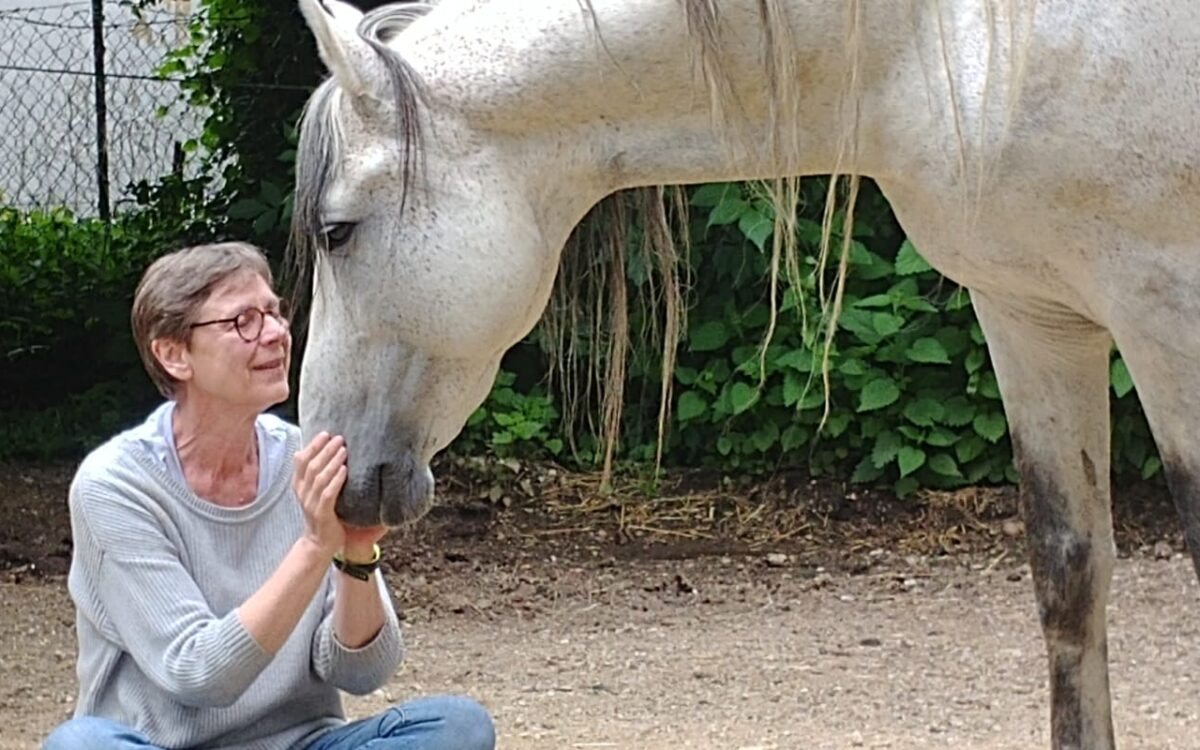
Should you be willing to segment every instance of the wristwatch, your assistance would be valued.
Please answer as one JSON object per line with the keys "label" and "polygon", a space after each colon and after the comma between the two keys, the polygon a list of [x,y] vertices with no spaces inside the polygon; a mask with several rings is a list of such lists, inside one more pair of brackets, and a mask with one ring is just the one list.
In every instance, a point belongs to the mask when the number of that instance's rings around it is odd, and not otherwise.
{"label": "wristwatch", "polygon": [[332,562],[337,570],[358,580],[366,582],[370,580],[371,576],[378,568],[381,556],[381,549],[377,543],[373,547],[373,555],[371,560],[363,563],[346,561],[340,553],[334,555]]}

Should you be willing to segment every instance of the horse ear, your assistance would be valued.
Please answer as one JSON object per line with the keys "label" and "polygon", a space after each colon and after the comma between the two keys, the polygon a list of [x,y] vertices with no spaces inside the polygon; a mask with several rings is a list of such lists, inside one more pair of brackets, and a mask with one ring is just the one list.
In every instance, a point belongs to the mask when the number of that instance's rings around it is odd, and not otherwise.
{"label": "horse ear", "polygon": [[357,28],[364,15],[357,8],[337,0],[299,0],[300,9],[317,42],[319,53],[326,66],[342,88],[355,97],[367,96],[379,100],[384,84],[385,71],[376,51],[359,35]]}

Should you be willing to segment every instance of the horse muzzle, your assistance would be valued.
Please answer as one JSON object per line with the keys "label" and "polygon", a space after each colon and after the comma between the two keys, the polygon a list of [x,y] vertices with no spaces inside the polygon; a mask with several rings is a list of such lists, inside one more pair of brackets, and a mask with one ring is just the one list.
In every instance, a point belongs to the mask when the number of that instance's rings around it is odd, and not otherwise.
{"label": "horse muzzle", "polygon": [[357,464],[351,459],[349,463],[347,480],[336,506],[336,512],[340,519],[349,525],[363,527],[382,525],[393,527],[412,523],[424,516],[431,506],[434,498],[434,482],[432,473],[427,463],[417,460],[411,453],[405,452],[398,455],[395,460]]}

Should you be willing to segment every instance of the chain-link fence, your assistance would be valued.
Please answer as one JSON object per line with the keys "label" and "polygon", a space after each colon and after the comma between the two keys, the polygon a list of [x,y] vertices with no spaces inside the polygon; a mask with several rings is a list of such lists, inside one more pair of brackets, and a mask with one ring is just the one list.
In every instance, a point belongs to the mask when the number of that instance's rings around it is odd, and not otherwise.
{"label": "chain-link fence", "polygon": [[183,3],[162,5],[134,14],[128,4],[113,0],[78,0],[64,3],[33,0],[0,0],[0,203],[23,208],[65,206],[81,214],[106,216],[130,200],[129,187],[141,180],[154,180],[181,167],[181,143],[201,133],[202,112],[176,105],[169,107],[166,117],[156,116],[160,107],[174,104],[180,92],[178,83],[157,79],[155,72],[167,52],[186,38],[186,18],[181,15]]}

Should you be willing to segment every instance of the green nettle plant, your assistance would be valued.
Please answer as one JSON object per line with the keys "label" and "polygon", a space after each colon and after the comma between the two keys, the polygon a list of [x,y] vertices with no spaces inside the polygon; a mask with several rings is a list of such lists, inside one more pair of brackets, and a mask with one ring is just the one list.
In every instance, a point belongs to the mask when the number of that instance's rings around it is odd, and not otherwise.
{"label": "green nettle plant", "polygon": [[501,458],[518,457],[528,459],[542,459],[558,457],[562,452],[564,445],[557,432],[559,414],[551,398],[535,386],[526,393],[513,389],[518,377],[514,373],[502,370],[497,377],[496,382],[485,403],[473,413],[463,431],[452,447],[453,452],[466,455],[477,454],[484,451]]}
{"label": "green nettle plant", "polygon": [[64,209],[26,212],[0,206],[0,459],[17,457],[42,459],[82,452],[127,423],[130,414],[145,406],[152,389],[143,374],[129,331],[129,311],[136,280],[159,247],[160,227],[148,216],[105,224],[97,220],[77,218]]}
{"label": "green nettle plant", "polygon": [[[692,233],[701,239],[693,255],[694,305],[689,312],[689,331],[675,373],[675,427],[667,452],[670,463],[716,466],[726,470],[757,471],[790,466],[827,476],[847,476],[854,482],[890,484],[902,496],[920,487],[941,488],[1016,481],[999,390],[967,293],[932,270],[900,231],[881,196],[869,188],[861,199],[850,252],[847,284],[836,336],[828,354],[828,393],[824,385],[824,320],[815,263],[821,238],[821,224],[804,214],[798,224],[803,266],[798,286],[781,282],[777,318],[767,346],[763,348],[771,322],[768,286],[773,207],[752,185],[716,184],[697,188],[690,201],[699,214]],[[1114,421],[1118,469],[1149,478],[1161,468],[1122,362],[1114,356],[1112,378],[1115,398]],[[631,457],[644,460],[654,454],[644,433],[632,438]],[[834,247],[841,246],[840,221],[834,221]],[[640,371],[646,381],[656,378],[653,366]],[[809,196],[816,206],[824,186]]]}

